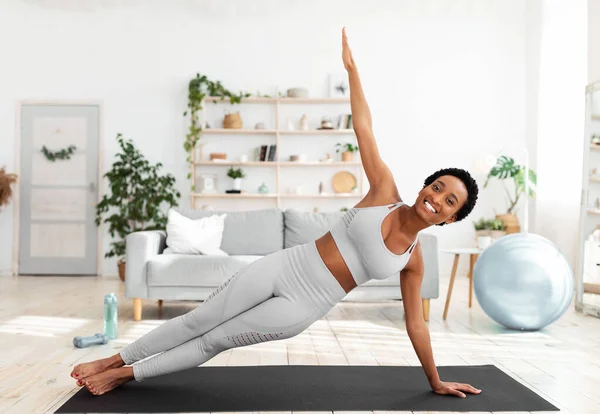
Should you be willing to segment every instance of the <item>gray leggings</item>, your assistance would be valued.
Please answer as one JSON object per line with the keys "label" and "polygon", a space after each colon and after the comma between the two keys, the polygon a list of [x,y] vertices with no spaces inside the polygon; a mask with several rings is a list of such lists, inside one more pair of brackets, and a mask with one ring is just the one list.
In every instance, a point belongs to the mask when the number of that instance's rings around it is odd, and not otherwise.
{"label": "gray leggings", "polygon": [[119,353],[126,365],[133,365],[134,379],[138,380],[196,367],[227,349],[269,341],[290,338],[300,333],[322,317],[347,294],[325,265],[317,251],[315,241],[278,251],[257,260],[236,273],[194,310],[167,321],[129,345]]}

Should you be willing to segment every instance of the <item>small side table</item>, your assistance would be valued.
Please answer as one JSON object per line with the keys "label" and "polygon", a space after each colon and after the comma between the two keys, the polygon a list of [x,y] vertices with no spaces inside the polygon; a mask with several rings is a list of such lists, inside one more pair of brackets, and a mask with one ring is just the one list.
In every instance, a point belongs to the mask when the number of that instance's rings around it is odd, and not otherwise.
{"label": "small side table", "polygon": [[460,255],[465,254],[469,254],[469,270],[468,274],[469,282],[469,308],[472,308],[473,285],[473,281],[472,274],[475,263],[479,255],[484,250],[477,248],[455,248],[451,249],[445,249],[441,252],[454,254],[454,261],[447,296],[443,315],[443,319],[446,320],[447,315],[457,269]]}

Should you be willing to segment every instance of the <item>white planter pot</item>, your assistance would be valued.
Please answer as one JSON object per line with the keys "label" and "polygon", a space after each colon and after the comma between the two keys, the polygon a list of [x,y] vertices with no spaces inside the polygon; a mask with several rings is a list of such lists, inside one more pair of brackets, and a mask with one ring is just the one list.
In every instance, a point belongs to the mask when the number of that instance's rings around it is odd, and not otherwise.
{"label": "white planter pot", "polygon": [[487,248],[492,242],[492,240],[493,240],[491,236],[478,236],[477,239],[477,247],[482,250]]}
{"label": "white planter pot", "polygon": [[233,189],[236,190],[241,190],[241,186],[242,180],[241,178],[235,178],[237,179],[233,179]]}

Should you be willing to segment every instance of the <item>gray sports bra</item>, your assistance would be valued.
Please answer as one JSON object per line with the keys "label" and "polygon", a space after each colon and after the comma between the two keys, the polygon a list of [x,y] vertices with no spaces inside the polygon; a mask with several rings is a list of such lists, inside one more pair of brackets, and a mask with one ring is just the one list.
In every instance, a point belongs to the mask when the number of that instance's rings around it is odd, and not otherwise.
{"label": "gray sports bra", "polygon": [[386,279],[397,273],[405,267],[418,240],[418,236],[404,254],[398,255],[390,251],[385,244],[381,231],[383,220],[393,211],[405,203],[400,202],[387,205],[350,209],[330,230],[333,238],[357,285],[361,285],[371,279]]}

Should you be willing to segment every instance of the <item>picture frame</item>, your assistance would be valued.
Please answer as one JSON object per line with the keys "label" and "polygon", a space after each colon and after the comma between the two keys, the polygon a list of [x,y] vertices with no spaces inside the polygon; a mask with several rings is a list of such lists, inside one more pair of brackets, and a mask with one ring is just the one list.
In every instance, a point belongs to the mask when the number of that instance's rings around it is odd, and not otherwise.
{"label": "picture frame", "polygon": [[213,194],[218,192],[218,187],[217,174],[208,174],[207,173],[199,175],[198,185],[198,189],[199,193],[204,194]]}

